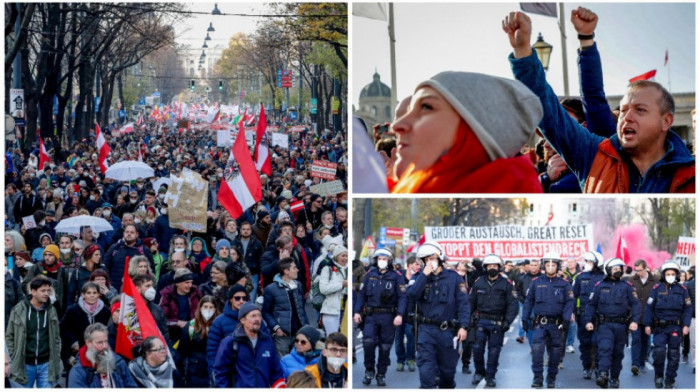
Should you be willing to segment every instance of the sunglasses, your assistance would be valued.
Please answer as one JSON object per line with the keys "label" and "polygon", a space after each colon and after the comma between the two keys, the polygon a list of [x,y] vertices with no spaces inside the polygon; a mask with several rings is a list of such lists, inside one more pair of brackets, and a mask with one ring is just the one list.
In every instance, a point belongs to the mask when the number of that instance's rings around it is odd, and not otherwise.
{"label": "sunglasses", "polygon": [[232,298],[236,301],[240,301],[247,300],[247,296],[235,296]]}
{"label": "sunglasses", "polygon": [[304,345],[308,343],[308,341],[300,339],[294,339],[294,343]]}

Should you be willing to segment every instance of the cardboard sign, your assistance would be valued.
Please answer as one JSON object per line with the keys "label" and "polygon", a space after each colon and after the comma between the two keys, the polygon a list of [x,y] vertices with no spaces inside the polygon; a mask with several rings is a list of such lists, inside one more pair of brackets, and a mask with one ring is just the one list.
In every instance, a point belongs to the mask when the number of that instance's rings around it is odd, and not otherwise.
{"label": "cardboard sign", "polygon": [[319,194],[321,196],[335,195],[346,191],[343,186],[341,179],[333,181],[311,186],[309,190],[313,193]]}
{"label": "cardboard sign", "polygon": [[184,168],[180,176],[171,176],[172,184],[168,189],[164,201],[168,206],[169,227],[198,232],[206,232],[207,214],[207,205],[209,190],[208,182],[203,179],[201,175],[189,169]]}
{"label": "cardboard sign", "polygon": [[695,237],[679,237],[676,252],[674,258],[674,260],[678,263],[682,270],[688,270],[690,266],[694,265],[695,255]]}
{"label": "cardboard sign", "polygon": [[452,226],[444,227],[425,227],[425,241],[436,241],[442,246],[448,257],[454,260],[461,260],[482,257],[494,253],[505,259],[540,258],[547,252],[556,252],[562,257],[576,257],[587,251],[593,250],[593,231],[592,224],[567,226],[532,226],[510,225],[475,227]]}
{"label": "cardboard sign", "polygon": [[37,226],[36,222],[33,216],[34,215],[30,215],[22,218],[23,224],[26,230],[33,229],[31,228],[36,228]]}
{"label": "cardboard sign", "polygon": [[328,161],[318,160],[314,160],[312,164],[311,171],[311,176],[330,180],[334,180],[336,177],[337,163],[333,163]]}
{"label": "cardboard sign", "polygon": [[273,133],[272,136],[272,146],[279,146],[286,149],[289,149],[289,139],[288,135],[279,133]]}

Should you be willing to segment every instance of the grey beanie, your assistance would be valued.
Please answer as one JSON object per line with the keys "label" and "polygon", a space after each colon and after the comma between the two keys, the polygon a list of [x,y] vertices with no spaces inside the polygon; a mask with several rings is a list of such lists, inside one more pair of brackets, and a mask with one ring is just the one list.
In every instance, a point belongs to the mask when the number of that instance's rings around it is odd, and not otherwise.
{"label": "grey beanie", "polygon": [[249,313],[256,310],[261,312],[261,310],[258,306],[251,302],[245,302],[238,311],[239,319],[244,317]]}
{"label": "grey beanie", "polygon": [[425,86],[434,88],[448,101],[475,133],[491,160],[514,157],[534,132],[543,115],[543,110],[538,97],[519,81],[477,73],[446,71],[434,76],[430,79],[419,83],[415,90]]}

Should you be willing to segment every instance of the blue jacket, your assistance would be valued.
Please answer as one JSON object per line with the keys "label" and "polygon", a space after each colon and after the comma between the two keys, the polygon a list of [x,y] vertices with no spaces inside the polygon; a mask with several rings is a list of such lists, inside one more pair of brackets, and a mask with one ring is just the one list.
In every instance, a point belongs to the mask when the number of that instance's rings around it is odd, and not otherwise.
{"label": "blue jacket", "polygon": [[285,380],[293,373],[297,371],[303,371],[307,366],[316,364],[321,356],[321,352],[317,350],[310,352],[308,356],[302,355],[297,352],[296,347],[294,347],[290,353],[284,356],[281,360],[281,364]]}
{"label": "blue jacket", "polygon": [[180,231],[170,227],[168,215],[161,215],[156,218],[152,227],[149,233],[150,236],[155,238],[158,244],[158,250],[167,254],[169,253],[170,241],[175,234],[181,233],[181,229]]}
{"label": "blue jacket", "polygon": [[234,310],[231,306],[230,301],[227,301],[225,305],[223,313],[218,316],[213,322],[208,332],[206,353],[209,373],[211,373],[220,343],[227,336],[231,334],[239,323],[238,310]]}
{"label": "blue jacket", "polygon": [[[243,256],[245,262],[252,275],[258,275],[260,272],[260,266],[261,268],[260,260],[264,251],[263,246],[259,240],[253,235],[251,235],[249,242],[244,255]],[[240,235],[231,245],[243,251],[243,245],[241,239],[240,241]]]}
{"label": "blue jacket", "polygon": [[436,275],[427,276],[422,272],[416,275],[414,283],[408,287],[408,298],[417,304],[419,314],[424,317],[440,321],[450,321],[457,320],[460,326],[465,328],[470,324],[471,309],[467,292],[466,283],[462,277],[454,271],[445,269]]}
{"label": "blue jacket", "polygon": [[[561,105],[556,95],[546,81],[544,71],[534,51],[531,56],[517,59],[511,54],[509,58],[514,76],[539,97],[545,114],[539,125],[545,138],[559,154],[578,179],[583,190],[594,162],[600,151],[601,145],[606,139],[590,132],[572,118]],[[694,167],[694,159],[679,136],[669,130],[666,137],[666,154],[650,168],[644,176],[637,170],[630,157],[622,148],[616,134],[609,139],[612,147],[619,157],[629,177],[629,185],[626,191],[630,193],[662,193],[671,191],[671,186],[674,175],[679,168]]]}
{"label": "blue jacket", "polygon": [[[297,286],[293,291],[294,304],[291,303],[288,293],[291,289],[288,284],[284,282],[279,273],[274,277],[274,282],[265,287],[263,295],[264,297],[262,309],[262,313],[266,323],[275,331],[278,325],[289,337],[295,335],[298,329],[305,325],[309,324],[305,310],[303,289],[301,283],[296,282]],[[293,315],[293,307],[296,309],[299,319],[295,330],[293,330],[294,323],[292,319]]]}
{"label": "blue jacket", "polygon": [[586,116],[587,127],[590,132],[603,137],[611,137],[616,134],[616,123],[612,116],[611,111],[604,90],[601,60],[595,42],[594,45],[584,50],[578,49],[579,59],[578,63],[579,69],[579,77],[580,87],[584,109]]}
{"label": "blue jacket", "polygon": [[577,314],[582,315],[585,313],[587,303],[590,299],[590,294],[593,292],[595,284],[601,281],[605,278],[604,272],[596,268],[595,270],[584,272],[575,278],[573,286],[574,297],[577,301],[576,306]]}
{"label": "blue jacket", "polygon": [[641,308],[636,291],[630,282],[618,280],[617,281],[607,278],[595,284],[593,292],[590,299],[587,304],[585,313],[582,322],[585,324],[593,322],[596,316],[601,316],[609,318],[622,318],[630,316],[632,322],[639,323],[640,319]]}
{"label": "blue jacket", "polygon": [[154,263],[152,253],[146,246],[142,244],[141,240],[137,239],[134,246],[128,246],[122,239],[110,247],[107,251],[104,258],[104,266],[109,272],[110,283],[117,291],[121,291],[122,283],[125,267],[126,257],[133,257],[139,255],[145,256],[149,261],[152,270],[154,270]]}
{"label": "blue jacket", "polygon": [[397,307],[396,315],[405,316],[407,304],[406,293],[406,283],[405,278],[393,269],[389,269],[382,274],[377,267],[372,267],[365,277],[356,300],[353,304],[354,308],[354,313],[361,314],[363,307]]}
{"label": "blue jacket", "polygon": [[[96,374],[95,370],[85,358],[86,345],[79,351],[79,358],[76,364],[72,367],[68,378],[69,382],[67,388],[102,388],[100,377]],[[118,355],[114,354],[116,365],[115,371],[111,374],[115,388],[139,388],[134,380],[129,370],[125,361]]]}
{"label": "blue jacket", "polygon": [[688,290],[685,286],[678,284],[657,283],[653,288],[647,300],[647,305],[645,311],[645,316],[644,325],[649,326],[653,326],[654,320],[673,321],[680,320],[682,326],[689,326],[692,318],[693,306]]}
{"label": "blue jacket", "polygon": [[[217,352],[216,359],[213,367],[215,387],[220,388],[270,388],[284,383],[284,377],[281,365],[271,336],[261,331],[258,335],[258,339],[254,349],[250,340],[240,324],[234,332],[223,340]],[[234,343],[237,343],[237,353],[234,361]]]}
{"label": "blue jacket", "polygon": [[[574,307],[574,297],[571,285],[565,280],[558,277],[550,278],[546,276],[541,276],[533,280],[528,290],[523,306],[523,315],[530,315],[532,311],[534,314],[549,317],[560,317],[564,321],[570,320]],[[525,324],[530,320],[524,320]]]}

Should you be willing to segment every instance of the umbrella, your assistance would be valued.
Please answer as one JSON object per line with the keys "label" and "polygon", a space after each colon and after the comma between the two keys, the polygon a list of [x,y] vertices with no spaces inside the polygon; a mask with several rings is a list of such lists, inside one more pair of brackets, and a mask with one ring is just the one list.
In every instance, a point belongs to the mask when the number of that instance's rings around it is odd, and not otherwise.
{"label": "umbrella", "polygon": [[140,161],[123,161],[110,166],[107,170],[105,174],[106,177],[121,181],[128,181],[140,178],[148,178],[154,176],[154,170],[146,164]]}
{"label": "umbrella", "polygon": [[59,233],[80,234],[80,228],[86,226],[92,227],[93,232],[104,232],[114,230],[114,229],[108,221],[102,218],[86,215],[81,215],[61,220],[57,225],[54,230]]}
{"label": "umbrella", "polygon": [[163,184],[166,184],[169,189],[172,183],[172,179],[168,177],[161,177],[153,183],[153,189],[157,192]]}

